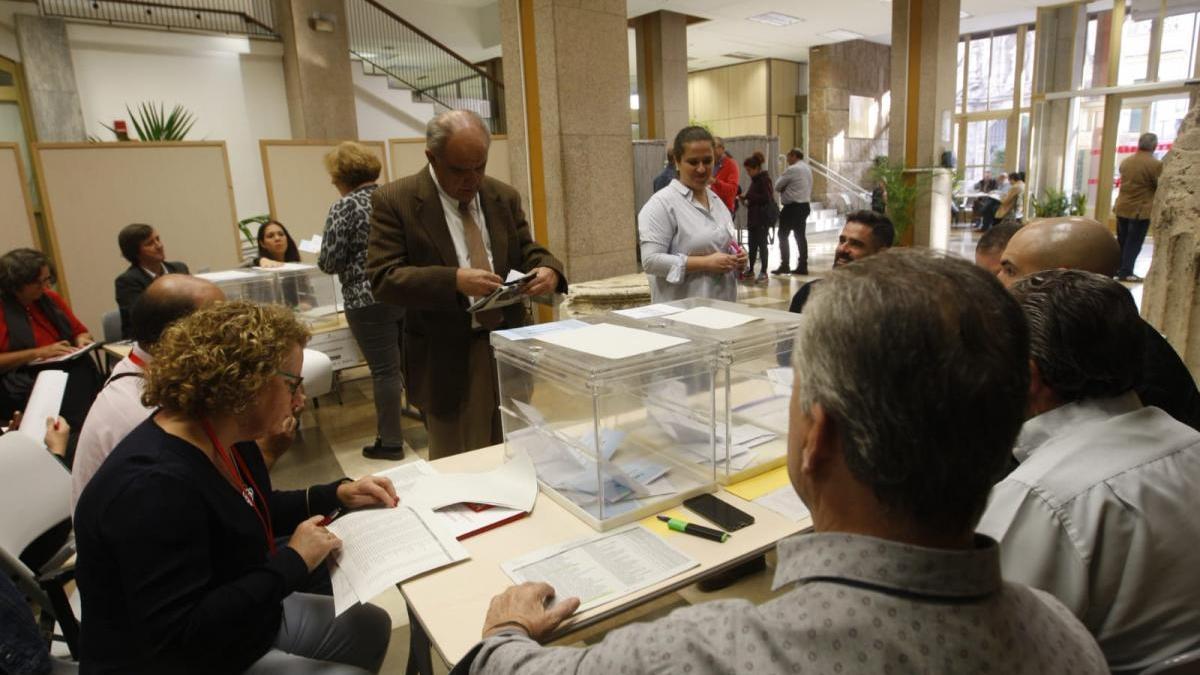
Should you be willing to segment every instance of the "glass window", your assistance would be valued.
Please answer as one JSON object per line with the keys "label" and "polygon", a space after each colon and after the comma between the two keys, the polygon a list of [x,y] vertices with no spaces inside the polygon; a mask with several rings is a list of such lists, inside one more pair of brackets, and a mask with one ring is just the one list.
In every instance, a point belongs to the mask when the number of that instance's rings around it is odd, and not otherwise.
{"label": "glass window", "polygon": [[984,171],[989,171],[995,174],[1004,171],[1007,124],[1007,119],[969,121],[966,125],[966,143],[964,163],[964,176],[969,185],[978,181]]}
{"label": "glass window", "polygon": [[1022,69],[1021,107],[1029,107],[1031,104],[1031,98],[1033,86],[1034,62],[1034,58],[1036,49],[1035,30],[1030,29],[1026,31]]}
{"label": "glass window", "polygon": [[1166,17],[1163,22],[1162,44],[1159,67],[1158,80],[1163,81],[1186,79],[1192,75],[1195,61],[1196,29],[1199,13],[1189,13]]}
{"label": "glass window", "polygon": [[1153,20],[1135,21],[1127,15],[1122,27],[1121,50],[1118,78],[1118,85],[1128,85],[1147,81],[1148,76],[1149,52],[1153,24]]}
{"label": "glass window", "polygon": [[1087,34],[1085,48],[1083,73],[1082,78],[1082,88],[1086,89],[1095,86],[1093,79],[1094,75],[1096,42],[1097,42],[1098,18],[1092,18],[1088,21],[1087,28]]}
{"label": "glass window", "polygon": [[991,65],[988,89],[990,110],[1010,109],[1012,105],[1014,92],[1016,65],[1016,33],[992,37],[991,43]]}
{"label": "glass window", "polygon": [[964,69],[964,62],[966,51],[966,40],[960,40],[957,44],[957,74],[955,102],[954,106],[955,110],[962,112],[963,106],[962,99],[965,74]]}
{"label": "glass window", "polygon": [[988,97],[988,78],[990,67],[990,51],[991,41],[988,37],[970,40],[968,47],[968,65],[966,106],[967,112],[982,111],[987,109]]}

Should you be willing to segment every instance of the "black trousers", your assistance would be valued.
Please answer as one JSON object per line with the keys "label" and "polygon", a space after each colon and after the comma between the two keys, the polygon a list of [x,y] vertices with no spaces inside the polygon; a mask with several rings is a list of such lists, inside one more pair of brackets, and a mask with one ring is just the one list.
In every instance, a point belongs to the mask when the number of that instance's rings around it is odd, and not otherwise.
{"label": "black trousers", "polygon": [[1117,236],[1121,252],[1121,259],[1118,277],[1127,277],[1133,275],[1135,262],[1142,248],[1147,234],[1150,221],[1146,219],[1134,219],[1117,217]]}
{"label": "black trousers", "polygon": [[[808,250],[806,236],[806,222],[811,210],[808,202],[785,204],[780,212],[778,237],[781,259],[780,269],[784,271],[790,270],[803,274],[807,274],[808,269]],[[790,245],[788,240],[789,234],[794,234],[798,250],[798,261],[795,267],[790,267]]]}
{"label": "black trousers", "polygon": [[769,232],[770,228],[765,226],[748,227],[749,239],[749,248],[748,252],[749,260],[749,265],[748,270],[752,273],[754,268],[757,254],[761,254],[761,273],[766,274],[768,270],[768,260],[769,256],[768,241]]}

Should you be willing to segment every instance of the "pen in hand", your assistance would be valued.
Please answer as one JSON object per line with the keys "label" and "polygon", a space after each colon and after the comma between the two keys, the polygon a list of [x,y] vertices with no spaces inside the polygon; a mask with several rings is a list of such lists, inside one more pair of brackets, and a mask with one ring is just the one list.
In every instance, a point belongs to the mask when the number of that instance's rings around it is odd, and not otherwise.
{"label": "pen in hand", "polygon": [[667,523],[669,529],[699,537],[708,539],[722,543],[726,541],[731,535],[722,531],[698,525],[664,515],[658,515],[657,519],[663,522]]}

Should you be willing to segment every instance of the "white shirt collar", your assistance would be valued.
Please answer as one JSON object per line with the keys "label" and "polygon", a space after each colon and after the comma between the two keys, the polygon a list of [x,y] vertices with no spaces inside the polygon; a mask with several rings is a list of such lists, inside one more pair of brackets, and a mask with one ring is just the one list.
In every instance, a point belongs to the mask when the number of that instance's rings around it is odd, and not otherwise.
{"label": "white shirt collar", "polygon": [[1123,394],[1110,398],[1090,399],[1068,403],[1036,416],[1026,421],[1020,431],[1013,453],[1019,462],[1024,462],[1039,448],[1063,432],[1072,432],[1082,425],[1138,410],[1144,406],[1135,391],[1131,390]]}
{"label": "white shirt collar", "polygon": [[[430,163],[428,170],[442,201],[444,206],[452,207],[457,214],[460,202],[444,191]],[[480,198],[478,190],[471,203],[470,209],[476,213],[481,213]]]}

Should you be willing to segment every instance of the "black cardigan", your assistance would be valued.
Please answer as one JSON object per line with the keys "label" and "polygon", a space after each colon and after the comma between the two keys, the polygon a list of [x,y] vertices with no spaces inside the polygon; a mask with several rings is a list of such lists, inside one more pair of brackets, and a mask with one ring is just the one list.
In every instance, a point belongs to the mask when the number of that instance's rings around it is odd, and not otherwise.
{"label": "black cardigan", "polygon": [[[308,578],[307,566],[296,551],[281,544],[271,556],[258,516],[197,447],[162,430],[151,417],[120,442],[86,487],[78,502],[74,519],[78,554],[77,577],[84,609],[81,624],[81,673],[196,673],[241,672],[267,652],[276,638],[282,614],[281,601]],[[237,445],[255,481],[268,497],[276,537],[289,535],[303,519],[337,508],[336,483],[293,491],[272,491],[266,467],[254,442]]]}
{"label": "black cardigan", "polygon": [[[131,309],[134,304],[153,280],[142,268],[136,265],[131,265],[115,279],[115,296],[120,314],[122,339],[128,339],[132,337]],[[181,262],[163,262],[168,273],[190,274],[187,265]]]}

